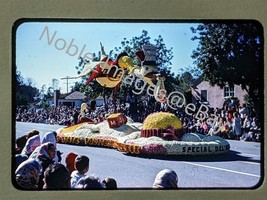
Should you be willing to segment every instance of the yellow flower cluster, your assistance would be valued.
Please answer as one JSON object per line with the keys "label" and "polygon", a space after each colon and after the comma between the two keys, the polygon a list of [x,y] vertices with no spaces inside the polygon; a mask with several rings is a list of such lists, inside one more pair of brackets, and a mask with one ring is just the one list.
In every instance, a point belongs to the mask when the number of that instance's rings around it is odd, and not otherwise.
{"label": "yellow flower cluster", "polygon": [[143,128],[144,130],[149,129],[167,129],[171,126],[175,129],[180,129],[182,128],[182,124],[180,120],[174,114],[165,112],[158,112],[156,113],[155,113],[148,115],[144,121],[143,126]]}

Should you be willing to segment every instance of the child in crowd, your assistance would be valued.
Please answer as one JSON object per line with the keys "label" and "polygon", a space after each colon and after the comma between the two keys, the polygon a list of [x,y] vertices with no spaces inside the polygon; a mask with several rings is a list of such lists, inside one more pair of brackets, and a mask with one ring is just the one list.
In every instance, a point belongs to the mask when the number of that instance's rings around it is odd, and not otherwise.
{"label": "child in crowd", "polygon": [[219,136],[223,138],[228,139],[228,134],[230,127],[229,129],[229,125],[227,121],[226,122],[226,118],[220,117],[219,120],[219,125],[220,129]]}
{"label": "child in crowd", "polygon": [[66,157],[65,161],[67,169],[69,170],[70,174],[75,170],[75,158],[79,155],[75,154],[77,153],[71,152],[67,154]]}
{"label": "child in crowd", "polygon": [[77,156],[75,159],[75,168],[76,170],[71,173],[71,188],[75,188],[79,180],[83,177],[85,177],[87,172],[88,172],[89,168],[89,158],[87,156],[83,155],[81,156]]}
{"label": "child in crowd", "polygon": [[241,137],[240,138],[241,141],[248,141],[252,140],[253,134],[252,130],[251,132],[249,128],[244,128],[243,131],[243,133]]}
{"label": "child in crowd", "polygon": [[106,190],[107,189],[108,190],[117,189],[117,183],[115,179],[111,178],[107,178],[102,181],[102,182]]}
{"label": "child in crowd", "polygon": [[238,140],[240,137],[242,133],[241,126],[241,121],[236,111],[235,113],[234,111],[233,115],[234,119],[233,117],[232,126],[233,131],[235,134],[235,138]]}
{"label": "child in crowd", "polygon": [[76,189],[80,189],[95,190],[99,190],[104,189],[103,184],[102,184],[100,179],[98,177],[90,176],[85,176],[80,179],[75,187]]}
{"label": "child in crowd", "polygon": [[70,175],[68,169],[62,164],[58,163],[54,163],[54,164],[49,165],[47,169],[45,170],[44,175],[44,180],[43,178],[44,184],[43,189],[70,189]]}
{"label": "child in crowd", "polygon": [[202,134],[208,134],[209,130],[209,127],[207,123],[206,118],[204,121],[203,119],[200,127],[200,130]]}

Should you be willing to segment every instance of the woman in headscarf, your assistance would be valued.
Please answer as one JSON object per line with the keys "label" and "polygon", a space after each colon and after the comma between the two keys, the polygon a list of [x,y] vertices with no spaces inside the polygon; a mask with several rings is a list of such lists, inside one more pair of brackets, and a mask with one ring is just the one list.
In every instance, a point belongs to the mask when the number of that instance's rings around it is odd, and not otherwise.
{"label": "woman in headscarf", "polygon": [[42,168],[40,164],[35,160],[31,159],[25,161],[20,164],[15,172],[15,180],[20,189],[38,189],[38,185],[41,173],[42,173]]}
{"label": "woman in headscarf", "polygon": [[[44,173],[45,170],[49,165],[54,163],[54,159],[56,154],[56,148],[53,143],[49,142],[48,142],[41,145],[40,149],[37,154],[36,161],[38,161],[41,165]],[[41,189],[43,188],[43,180],[44,174],[42,173],[40,177],[39,184],[38,183],[38,188]]]}
{"label": "woman in headscarf", "polygon": [[[56,137],[56,132],[52,131],[54,132],[47,132],[44,136],[41,141],[41,145],[42,144],[49,142],[50,142],[56,147],[57,142]],[[37,157],[38,151],[39,151],[41,147],[40,146],[36,148],[32,153],[29,158],[31,158],[35,159]],[[56,162],[60,162],[61,160],[61,153],[60,151],[56,151],[56,155],[54,159],[52,159]]]}
{"label": "woman in headscarf", "polygon": [[176,173],[172,170],[168,169],[163,169],[165,170],[160,171],[156,176],[155,180],[153,184],[153,188],[162,189],[176,189],[178,188],[177,183],[178,185],[178,177]]}
{"label": "woman in headscarf", "polygon": [[16,151],[15,149],[16,154],[20,154],[25,146],[27,142],[27,140],[31,137],[39,134],[39,131],[37,130],[33,130],[29,132],[28,133],[28,134],[22,136],[16,139]]}
{"label": "woman in headscarf", "polygon": [[35,149],[39,146],[41,145],[40,138],[40,136],[39,135],[35,135],[31,137],[27,140],[27,141],[25,146],[22,151],[21,154],[24,155],[30,156]]}
{"label": "woman in headscarf", "polygon": [[28,159],[28,156],[27,155],[17,154],[15,156],[15,169],[17,169],[20,164]]}
{"label": "woman in headscarf", "polygon": [[47,142],[49,142],[53,143],[56,148],[56,141],[57,143],[56,136],[56,132],[54,131],[51,132],[47,132],[42,139],[41,142],[43,144]]}

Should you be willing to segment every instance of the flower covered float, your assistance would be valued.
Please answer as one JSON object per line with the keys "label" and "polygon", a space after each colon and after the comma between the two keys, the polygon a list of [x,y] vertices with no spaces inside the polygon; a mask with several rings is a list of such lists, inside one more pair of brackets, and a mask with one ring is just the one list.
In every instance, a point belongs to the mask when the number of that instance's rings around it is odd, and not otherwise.
{"label": "flower covered float", "polygon": [[[216,154],[227,152],[230,148],[229,142],[217,136],[207,136],[195,133],[185,133],[180,120],[173,114],[165,112],[157,112],[147,116],[143,123],[134,122],[129,118],[120,113],[111,114],[102,122],[95,124],[89,122],[85,122],[69,127],[57,130],[57,138],[59,143],[93,146],[97,146],[113,148],[126,153],[152,155],[193,155]],[[143,83],[143,89],[137,92],[135,91],[136,96],[140,93],[148,83],[147,91],[150,96],[154,96],[155,100],[161,103],[165,103],[168,101],[164,83],[165,77],[158,72],[156,59],[157,57],[157,46],[150,44],[143,45],[141,50],[134,52],[141,66],[135,65],[132,58],[128,56],[127,52],[121,52],[114,61],[105,55],[104,48],[101,43],[101,57],[99,62],[90,62],[85,65],[82,71],[77,78],[89,75],[86,85],[95,79],[104,88],[111,88],[115,91],[121,83],[132,85],[136,77],[137,81],[134,86],[140,81]]]}
{"label": "flower covered float", "polygon": [[126,153],[136,154],[157,155],[195,155],[218,154],[227,152],[230,148],[229,142],[217,136],[208,136],[196,133],[185,133],[185,132],[179,119],[173,114],[165,112],[157,112],[147,116],[143,123],[135,122],[120,113],[109,115],[104,121],[97,124],[92,124],[87,122],[65,128],[58,129],[57,132],[58,133],[57,138],[59,143],[82,145],[93,146],[97,146],[113,148]]}

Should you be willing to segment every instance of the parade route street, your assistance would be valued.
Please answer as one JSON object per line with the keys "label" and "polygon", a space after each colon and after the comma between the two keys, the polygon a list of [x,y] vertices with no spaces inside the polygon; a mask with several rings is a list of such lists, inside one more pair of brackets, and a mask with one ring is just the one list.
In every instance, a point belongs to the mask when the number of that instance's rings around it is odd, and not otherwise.
{"label": "parade route street", "polygon": [[[65,165],[65,158],[68,152],[74,152],[78,154],[87,155],[90,159],[90,166],[88,174],[97,176],[101,179],[108,177],[115,178],[120,189],[132,189],[151,188],[156,175],[161,169],[168,168],[174,170],[178,176],[178,188],[215,188],[242,188],[247,189],[253,187],[259,187],[261,184],[261,179],[263,175],[262,168],[262,163],[263,155],[261,155],[261,144],[254,142],[245,142],[229,140],[230,146],[230,151],[224,154],[219,155],[197,156],[150,157],[139,157],[131,155],[127,155],[114,149],[97,147],[81,146],[61,144],[57,144],[57,149],[64,153],[61,163]],[[33,129],[39,130],[42,136],[48,131],[56,130],[63,126],[31,123],[16,122],[15,131],[14,133],[16,138],[25,134],[29,131]]]}

